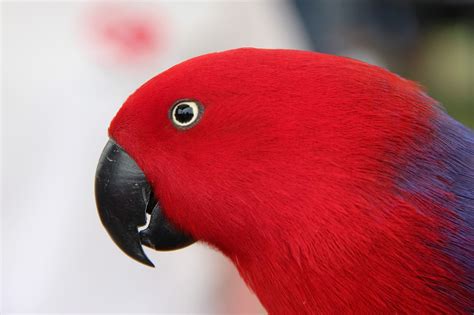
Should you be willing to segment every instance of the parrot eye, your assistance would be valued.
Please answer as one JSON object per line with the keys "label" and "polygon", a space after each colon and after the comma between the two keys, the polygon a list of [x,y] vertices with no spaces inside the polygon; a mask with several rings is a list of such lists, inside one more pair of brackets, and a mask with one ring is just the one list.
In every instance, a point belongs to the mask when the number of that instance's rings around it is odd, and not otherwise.
{"label": "parrot eye", "polygon": [[190,128],[196,124],[199,120],[203,112],[203,107],[199,102],[191,100],[179,100],[171,107],[170,112],[170,118],[172,122],[177,128],[182,129],[186,129]]}

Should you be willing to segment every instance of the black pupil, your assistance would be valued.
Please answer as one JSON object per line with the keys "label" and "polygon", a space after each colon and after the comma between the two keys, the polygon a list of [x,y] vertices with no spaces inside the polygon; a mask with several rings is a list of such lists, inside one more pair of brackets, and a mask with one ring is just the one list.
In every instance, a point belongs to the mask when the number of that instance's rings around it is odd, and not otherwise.
{"label": "black pupil", "polygon": [[193,109],[190,105],[186,104],[180,104],[182,105],[178,105],[175,111],[174,115],[176,120],[181,123],[183,124],[188,122],[192,120],[194,113]]}

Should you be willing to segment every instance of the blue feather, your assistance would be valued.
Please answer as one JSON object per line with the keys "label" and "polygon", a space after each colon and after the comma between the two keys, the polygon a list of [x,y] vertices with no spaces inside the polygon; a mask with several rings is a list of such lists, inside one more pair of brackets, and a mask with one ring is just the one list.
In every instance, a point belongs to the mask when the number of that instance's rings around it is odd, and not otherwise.
{"label": "blue feather", "polygon": [[[402,191],[406,191],[427,197],[436,204],[453,211],[456,215],[455,221],[456,231],[448,230],[442,232],[448,234],[449,245],[444,250],[467,271],[464,286],[469,290],[474,291],[474,132],[438,109],[437,117],[432,123],[433,128],[432,141],[421,140],[416,145],[413,153],[415,157],[401,173],[398,183]],[[452,194],[455,198],[447,198],[445,192]],[[448,219],[453,220],[451,215]]]}

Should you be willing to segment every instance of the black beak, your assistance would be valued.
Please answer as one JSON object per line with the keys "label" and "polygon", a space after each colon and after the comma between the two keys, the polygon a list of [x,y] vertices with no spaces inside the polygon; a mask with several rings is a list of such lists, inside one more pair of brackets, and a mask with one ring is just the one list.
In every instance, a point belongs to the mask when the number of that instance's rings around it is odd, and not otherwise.
{"label": "black beak", "polygon": [[[157,250],[172,250],[182,248],[195,242],[190,236],[176,228],[164,215],[144,174],[132,158],[119,146],[114,141],[109,140],[104,149],[100,158],[95,177],[95,192],[96,202],[100,218],[104,226],[113,240],[126,254],[140,262],[152,267],[155,267],[143,251],[142,244]],[[147,228],[139,232],[138,228],[147,224],[147,212],[152,214]]]}

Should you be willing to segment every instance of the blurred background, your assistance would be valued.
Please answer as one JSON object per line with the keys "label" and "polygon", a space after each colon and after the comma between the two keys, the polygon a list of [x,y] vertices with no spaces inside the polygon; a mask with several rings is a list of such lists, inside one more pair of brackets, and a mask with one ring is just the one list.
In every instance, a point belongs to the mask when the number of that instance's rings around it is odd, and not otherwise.
{"label": "blurred background", "polygon": [[474,1],[288,0],[174,1],[141,2],[1,2],[1,186],[2,234],[1,313],[201,313],[212,314],[235,313],[265,313],[256,298],[245,286],[228,260],[205,245],[197,244],[183,250],[169,253],[146,251],[157,268],[152,269],[137,263],[123,254],[109,238],[96,213],[93,191],[94,172],[102,149],[106,142],[108,124],[124,100],[146,80],[178,62],[204,53],[245,46],[312,50],[351,57],[381,66],[425,86],[430,95],[440,101],[451,115],[472,128],[474,124]]}

